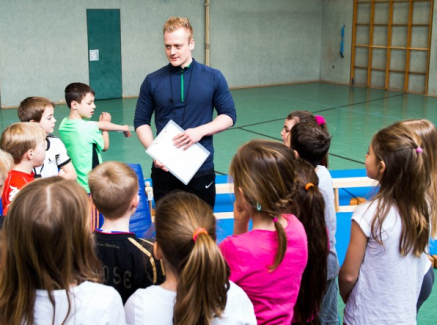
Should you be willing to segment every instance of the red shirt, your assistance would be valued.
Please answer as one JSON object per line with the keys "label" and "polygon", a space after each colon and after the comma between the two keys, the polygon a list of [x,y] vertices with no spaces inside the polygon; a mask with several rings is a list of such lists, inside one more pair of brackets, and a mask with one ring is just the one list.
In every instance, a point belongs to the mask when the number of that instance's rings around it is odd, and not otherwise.
{"label": "red shirt", "polygon": [[12,201],[18,192],[28,183],[34,180],[34,173],[32,172],[30,174],[15,170],[11,170],[8,175],[4,183],[2,198],[3,215],[6,215],[10,205]]}

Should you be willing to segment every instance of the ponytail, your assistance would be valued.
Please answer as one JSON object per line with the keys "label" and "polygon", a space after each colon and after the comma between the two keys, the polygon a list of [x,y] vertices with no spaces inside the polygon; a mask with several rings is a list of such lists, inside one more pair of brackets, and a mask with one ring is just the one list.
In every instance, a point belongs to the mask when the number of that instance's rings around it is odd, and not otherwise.
{"label": "ponytail", "polygon": [[210,325],[215,317],[220,317],[225,309],[227,298],[227,292],[230,286],[229,279],[230,271],[216,243],[216,220],[210,206],[192,194],[184,192],[175,192],[164,197],[158,204],[156,214],[156,240],[162,252],[166,266],[177,276],[177,293],[174,307],[173,324],[178,325]]}
{"label": "ponytail", "polygon": [[286,252],[287,246],[287,239],[285,231],[282,225],[278,220],[274,221],[275,228],[278,236],[278,249],[276,253],[275,258],[273,265],[269,266],[270,271],[272,271],[276,269],[282,261],[284,258]]}
{"label": "ponytail", "polygon": [[174,307],[174,314],[173,323],[176,325],[207,325],[211,324],[214,317],[220,317],[225,309],[227,298],[227,292],[229,288],[229,270],[214,240],[207,233],[200,233],[195,241],[193,241],[193,247],[186,263],[179,274],[178,280],[176,301]]}
{"label": "ponytail", "polygon": [[297,203],[299,206],[298,218],[304,226],[307,235],[308,245],[308,261],[301,280],[301,285],[296,303],[294,309],[294,318],[301,324],[306,324],[307,320],[313,316],[318,314],[324,296],[327,279],[327,260],[329,252],[329,244],[328,232],[324,216],[325,212],[325,202],[322,194],[318,186],[318,178],[312,166],[299,158],[300,182],[297,192]]}

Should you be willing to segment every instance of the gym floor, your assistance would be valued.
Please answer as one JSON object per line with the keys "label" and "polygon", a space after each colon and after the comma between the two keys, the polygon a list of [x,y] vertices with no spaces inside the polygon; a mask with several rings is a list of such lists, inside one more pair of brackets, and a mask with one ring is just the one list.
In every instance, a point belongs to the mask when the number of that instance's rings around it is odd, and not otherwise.
{"label": "gym floor", "polygon": [[[437,98],[408,93],[322,83],[306,83],[299,84],[231,90],[237,109],[237,123],[233,128],[214,136],[215,159],[215,170],[218,175],[226,175],[233,155],[240,145],[254,138],[269,139],[281,141],[280,133],[286,116],[293,110],[306,110],[325,117],[332,139],[329,157],[329,170],[362,170],[356,173],[362,173],[366,153],[373,134],[380,129],[399,120],[418,118],[425,118],[437,125]],[[132,128],[132,138],[124,138],[121,133],[111,134],[111,142],[109,150],[102,155],[104,161],[115,160],[130,163],[141,163],[145,179],[149,178],[152,159],[147,155]],[[106,111],[112,115],[112,123],[132,125],[137,98],[124,99],[104,100],[96,102],[96,120],[99,112]],[[418,316],[418,324],[433,324],[437,318],[437,310],[435,306],[437,299],[437,284],[435,283],[432,295],[422,307]],[[339,223],[337,232],[339,257],[342,262],[348,242],[350,222],[340,222],[340,218],[350,220],[350,214],[338,214]],[[18,121],[16,109],[0,110],[0,125],[3,130],[7,125]],[[68,116],[69,110],[66,105],[57,105],[55,111],[58,127],[62,119]],[[343,311],[344,305],[339,297],[339,310]],[[59,135],[57,129],[54,134]]]}

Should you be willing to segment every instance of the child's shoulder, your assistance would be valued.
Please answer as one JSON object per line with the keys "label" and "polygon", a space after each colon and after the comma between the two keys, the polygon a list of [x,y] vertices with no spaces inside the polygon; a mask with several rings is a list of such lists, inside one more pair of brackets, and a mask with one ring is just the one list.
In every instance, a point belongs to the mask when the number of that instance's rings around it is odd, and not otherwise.
{"label": "child's shoulder", "polygon": [[219,247],[223,254],[251,254],[252,249],[257,246],[260,242],[264,242],[266,239],[266,234],[262,231],[253,230],[251,231],[237,235],[232,235],[227,237],[220,243]]}
{"label": "child's shoulder", "polygon": [[59,147],[65,147],[61,139],[52,134],[48,134],[46,138],[46,139],[49,143],[49,147],[46,149],[49,150],[52,146]]}
{"label": "child's shoulder", "polygon": [[123,245],[124,248],[133,252],[140,252],[148,256],[152,256],[151,252],[153,251],[153,241],[145,239],[138,238],[134,233],[128,232],[108,232],[100,231],[96,229],[94,232],[94,237],[97,244],[100,248],[111,248],[112,244],[117,245]]}
{"label": "child's shoulder", "polygon": [[83,128],[85,129],[90,128],[94,128],[98,129],[97,123],[95,121],[91,121],[82,119],[70,119],[66,117],[62,121],[59,127],[60,131],[61,129],[70,128]]}

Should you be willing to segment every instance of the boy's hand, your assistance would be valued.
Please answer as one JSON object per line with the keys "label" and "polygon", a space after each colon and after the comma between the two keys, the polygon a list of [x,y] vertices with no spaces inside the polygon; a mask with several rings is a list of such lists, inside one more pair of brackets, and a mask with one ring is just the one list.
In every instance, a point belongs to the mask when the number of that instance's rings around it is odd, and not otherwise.
{"label": "boy's hand", "polygon": [[130,129],[128,125],[123,126],[125,127],[125,130],[122,131],[124,136],[127,137],[131,137],[131,134]]}
{"label": "boy's hand", "polygon": [[111,116],[108,112],[102,112],[100,116],[99,117],[99,121],[102,121],[111,122],[112,117]]}

